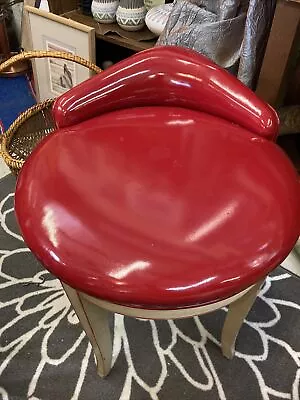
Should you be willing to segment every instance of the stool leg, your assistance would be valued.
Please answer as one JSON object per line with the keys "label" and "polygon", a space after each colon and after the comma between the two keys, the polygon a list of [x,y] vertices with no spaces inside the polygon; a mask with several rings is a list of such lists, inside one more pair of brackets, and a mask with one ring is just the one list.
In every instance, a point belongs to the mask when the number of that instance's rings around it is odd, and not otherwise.
{"label": "stool leg", "polygon": [[112,353],[112,342],[108,320],[109,312],[90,302],[79,294],[81,293],[63,283],[62,285],[90,341],[92,345],[97,361],[97,371],[99,376],[103,377],[108,375],[111,369]]}
{"label": "stool leg", "polygon": [[244,320],[251,308],[254,303],[263,281],[261,281],[254,285],[245,295],[229,305],[229,306],[222,332],[221,342],[222,352],[225,357],[229,359],[233,358],[235,350],[235,343],[239,332]]}
{"label": "stool leg", "polygon": [[296,248],[294,248],[285,260],[281,263],[281,267],[285,269],[286,271],[290,272],[300,278],[300,263],[299,240],[297,243],[297,251]]}

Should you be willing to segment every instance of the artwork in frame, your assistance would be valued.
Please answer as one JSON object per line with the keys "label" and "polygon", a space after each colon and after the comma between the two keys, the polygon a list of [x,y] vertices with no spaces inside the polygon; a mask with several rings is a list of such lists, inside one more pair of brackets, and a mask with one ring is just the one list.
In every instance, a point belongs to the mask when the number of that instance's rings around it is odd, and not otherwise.
{"label": "artwork in frame", "polygon": [[[58,96],[63,93],[67,90],[72,88],[77,84],[76,77],[75,63],[71,61],[62,59],[50,58],[47,60],[48,64],[49,79],[51,92]],[[65,47],[62,43],[58,41],[54,41],[48,37],[44,37],[44,41],[46,50],[49,51],[67,52],[73,54],[75,54],[76,49],[72,46]]]}
{"label": "artwork in frame", "polygon": [[[95,29],[68,19],[30,6],[26,6],[24,11],[28,13],[28,18],[30,34],[30,48],[33,50],[42,50],[60,52],[65,52],[80,56],[94,63],[95,63]],[[68,60],[57,58],[45,58],[33,60],[33,69],[36,92],[38,101],[43,101],[49,98],[54,98],[62,94],[79,83],[89,78],[93,73],[87,68]]]}

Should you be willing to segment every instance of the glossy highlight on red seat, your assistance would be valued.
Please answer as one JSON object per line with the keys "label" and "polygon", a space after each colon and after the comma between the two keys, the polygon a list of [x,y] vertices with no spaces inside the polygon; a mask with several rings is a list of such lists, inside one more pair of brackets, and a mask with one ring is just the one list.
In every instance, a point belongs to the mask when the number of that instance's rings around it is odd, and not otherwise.
{"label": "glossy highlight on red seat", "polygon": [[24,238],[29,247],[47,269],[71,286],[90,295],[116,303],[137,307],[160,309],[191,307],[215,302],[235,294],[261,279],[279,264],[288,255],[299,235],[299,216],[300,206],[298,178],[291,163],[277,145],[242,127],[210,114],[180,107],[157,107],[149,106],[114,111],[59,130],[42,142],[24,165],[18,180],[15,201],[16,214]]}
{"label": "glossy highlight on red seat", "polygon": [[57,99],[53,108],[53,114],[59,128],[75,125],[80,122],[113,110],[145,106],[175,106],[205,112],[225,119],[247,129],[252,132],[270,140],[275,140],[278,130],[278,118],[276,113],[272,108],[257,97],[253,92],[234,77],[205,57],[196,52],[179,47],[171,46],[157,47],[141,52],[119,63],[71,90]]}

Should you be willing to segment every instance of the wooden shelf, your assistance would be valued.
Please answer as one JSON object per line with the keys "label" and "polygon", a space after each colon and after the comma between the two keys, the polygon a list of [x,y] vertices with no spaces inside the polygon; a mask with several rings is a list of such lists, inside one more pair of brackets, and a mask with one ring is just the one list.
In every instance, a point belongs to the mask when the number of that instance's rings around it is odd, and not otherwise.
{"label": "wooden shelf", "polygon": [[[73,10],[62,15],[65,17],[86,25],[95,28],[96,37],[104,41],[118,45],[132,50],[138,52],[152,47],[156,44],[156,39],[149,40],[145,41],[140,41],[136,39],[141,33],[141,31],[135,32],[130,32],[131,38],[125,38],[120,36],[116,33],[112,33],[102,34],[99,27],[99,23],[89,16],[82,14],[80,10]],[[145,28],[142,32],[149,29]],[[110,24],[105,26],[109,26]]]}

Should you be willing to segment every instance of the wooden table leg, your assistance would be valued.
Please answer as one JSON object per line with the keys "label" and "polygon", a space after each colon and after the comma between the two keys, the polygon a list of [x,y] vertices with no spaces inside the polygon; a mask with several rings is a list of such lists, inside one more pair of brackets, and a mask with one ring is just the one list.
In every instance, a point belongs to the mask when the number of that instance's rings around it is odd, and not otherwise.
{"label": "wooden table leg", "polygon": [[90,302],[74,289],[63,283],[62,285],[90,341],[92,345],[97,361],[97,371],[100,376],[103,377],[109,374],[111,368],[112,354],[112,343],[109,325],[109,312]]}
{"label": "wooden table leg", "polygon": [[253,286],[245,295],[229,305],[227,314],[223,328],[222,333],[221,341],[222,351],[223,355],[229,359],[233,358],[235,350],[235,342],[241,327],[247,315],[254,303],[263,281],[261,281]]}

